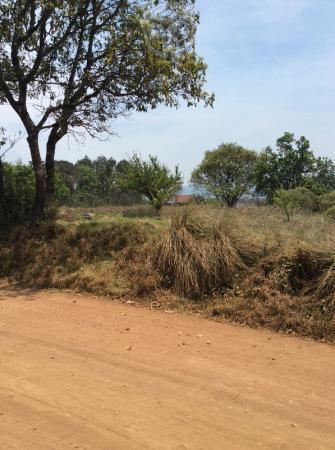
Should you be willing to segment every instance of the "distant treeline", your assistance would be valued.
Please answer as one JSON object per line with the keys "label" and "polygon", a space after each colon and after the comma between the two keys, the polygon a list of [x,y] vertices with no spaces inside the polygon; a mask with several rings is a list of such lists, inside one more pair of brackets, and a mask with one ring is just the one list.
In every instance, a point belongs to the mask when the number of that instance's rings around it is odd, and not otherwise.
{"label": "distant treeline", "polygon": [[[205,152],[203,160],[194,170],[191,177],[192,183],[206,192],[222,206],[235,207],[238,201],[246,194],[257,195],[267,199],[268,203],[275,203],[283,208],[288,218],[292,208],[297,206],[314,211],[324,209],[324,196],[335,191],[335,164],[330,158],[316,157],[310,146],[309,141],[303,136],[296,140],[294,133],[286,133],[277,140],[275,149],[268,147],[261,152],[247,149],[235,143],[225,143],[210,151]],[[114,158],[100,156],[93,160],[86,156],[75,163],[67,161],[55,161],[54,188],[51,206],[66,205],[74,206],[129,205],[148,202],[155,208],[158,215],[163,205],[182,187],[182,177],[177,165],[173,171],[160,162],[156,156],[150,156],[147,161],[135,154],[130,159],[117,162]],[[19,163],[14,164],[2,162],[0,157],[0,224],[29,222],[31,212],[34,208],[36,180],[32,165]],[[327,208],[333,206],[326,198]]]}
{"label": "distant treeline", "polygon": [[[101,156],[92,161],[87,156],[73,164],[68,161],[55,161],[55,189],[53,206],[50,211],[57,205],[84,206],[115,205],[130,205],[144,202],[143,196],[135,191],[124,188],[117,187],[117,180],[126,169],[128,162],[124,160],[118,162],[114,159]],[[18,223],[29,223],[35,199],[35,175],[31,164],[2,162],[0,173],[0,227]]]}
{"label": "distant treeline", "polygon": [[100,156],[93,160],[86,156],[75,163],[74,164],[68,161],[55,161],[56,175],[63,184],[65,189],[62,196],[59,200],[64,203],[77,206],[120,205],[131,205],[137,203],[143,202],[143,197],[135,191],[124,188],[118,187],[118,180],[127,170],[129,163],[126,159],[118,162],[113,158],[108,158]]}

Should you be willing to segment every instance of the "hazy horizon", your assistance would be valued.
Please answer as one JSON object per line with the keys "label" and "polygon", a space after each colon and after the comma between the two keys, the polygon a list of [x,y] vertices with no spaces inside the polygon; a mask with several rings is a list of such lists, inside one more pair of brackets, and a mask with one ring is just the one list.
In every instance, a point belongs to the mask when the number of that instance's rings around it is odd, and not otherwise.
{"label": "hazy horizon", "polygon": [[[205,151],[216,147],[223,142],[236,142],[248,148],[259,150],[268,145],[274,146],[276,139],[286,131],[294,132],[296,136],[305,135],[311,142],[311,147],[317,156],[335,157],[335,130],[333,125],[335,109],[335,87],[333,78],[335,65],[335,32],[332,22],[335,15],[335,2],[328,0],[321,1],[313,0],[260,0],[256,4],[251,0],[213,0],[209,3],[204,0],[199,0],[195,3],[200,11],[201,22],[197,36],[198,52],[208,63],[208,83],[205,89],[215,92],[216,100],[214,107],[205,109],[202,105],[188,110],[184,105],[178,110],[162,107],[147,113],[136,113],[129,119],[120,119],[113,124],[117,135],[107,142],[87,138],[84,146],[66,138],[59,144],[55,159],[65,159],[73,162],[87,155],[92,158],[102,155],[120,160],[137,151],[145,158],[148,154],[155,154],[170,167],[179,164],[186,185],[192,169],[200,162]],[[9,107],[1,106],[1,125],[13,134],[21,129],[19,120]],[[27,162],[30,158],[27,142],[23,138],[8,155],[7,160],[14,161],[19,158]]]}

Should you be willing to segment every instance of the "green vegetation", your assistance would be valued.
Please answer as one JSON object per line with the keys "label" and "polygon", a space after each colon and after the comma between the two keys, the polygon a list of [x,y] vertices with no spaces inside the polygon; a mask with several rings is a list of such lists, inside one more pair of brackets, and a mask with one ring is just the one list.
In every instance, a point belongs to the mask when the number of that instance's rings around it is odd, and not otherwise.
{"label": "green vegetation", "polygon": [[[3,0],[0,4],[0,104],[5,104],[12,108],[18,116],[26,132],[36,184],[35,189],[34,214],[40,216],[53,198],[55,187],[55,152],[58,144],[69,132],[80,133],[85,130],[92,136],[105,136],[112,133],[110,126],[112,120],[135,111],[145,111],[156,108],[160,104],[177,107],[181,98],[189,106],[202,101],[207,105],[213,103],[213,96],[206,93],[203,88],[206,74],[206,63],[196,54],[194,42],[199,18],[192,0],[89,0],[84,2],[75,0],[23,2],[19,0]],[[46,137],[45,157],[42,156],[41,134]]]}
{"label": "green vegetation", "polygon": [[122,188],[128,189],[141,194],[147,198],[150,203],[155,209],[158,216],[162,207],[182,186],[182,179],[178,167],[175,167],[174,173],[171,173],[169,169],[164,165],[160,164],[157,158],[158,157],[150,156],[148,161],[142,160],[138,155],[134,154],[125,168],[118,180],[118,185]]}
{"label": "green vegetation", "polygon": [[[147,161],[135,154],[127,161],[101,156],[93,160],[86,157],[74,163],[55,160],[56,146],[67,134],[104,138],[112,135],[111,121],[134,111],[145,112],[159,106],[178,107],[181,99],[191,106],[201,102],[210,107],[215,99],[204,90],[207,66],[194,50],[199,19],[194,0],[133,0],[41,1],[2,0],[0,6],[0,106],[10,107],[21,121],[30,151],[31,163],[9,163],[4,159],[20,137],[10,138],[0,127],[0,274],[29,286],[67,288],[113,297],[134,297],[160,306],[187,305],[191,309],[253,326],[264,326],[287,333],[295,333],[335,342],[335,163],[330,159],[315,156],[307,139],[287,132],[277,140],[275,149],[267,147],[259,153],[234,143],[225,143],[205,153],[202,162],[193,170],[191,181],[211,195],[207,204],[193,209],[163,206],[182,186],[182,176],[177,165],[172,171],[152,155]],[[240,199],[248,199],[251,195],[267,205],[257,207],[239,204]],[[46,143],[44,152],[41,147],[41,135]]]}
{"label": "green vegetation", "polygon": [[254,176],[257,159],[257,153],[251,150],[248,150],[234,143],[221,144],[217,149],[211,151],[207,151],[202,162],[192,173],[191,181],[195,184],[204,188],[216,198],[220,203],[229,207],[235,207],[242,195],[249,192],[254,185]]}
{"label": "green vegetation", "polygon": [[[0,233],[6,230],[8,227],[19,224],[29,224],[32,214],[35,196],[35,178],[33,169],[31,165],[27,165],[20,163],[14,164],[2,163],[1,172],[2,194],[0,200]],[[63,202],[69,195],[68,189],[62,179],[56,174],[55,181],[55,185],[54,206]],[[50,204],[49,213],[52,209]]]}
{"label": "green vegetation", "polygon": [[69,190],[69,194],[66,199],[66,204],[76,206],[122,205],[140,204],[143,200],[141,194],[128,189],[117,187],[118,180],[125,171],[129,163],[128,161],[122,160],[118,162],[113,158],[108,158],[100,156],[94,160],[92,160],[86,156],[82,159],[73,164],[67,161],[55,161],[56,173],[64,182]]}
{"label": "green vegetation", "polygon": [[285,214],[288,221],[291,219],[291,216],[295,210],[300,210],[308,212],[317,211],[319,208],[319,203],[320,201],[316,194],[306,188],[302,187],[295,187],[297,188],[286,190],[282,189],[275,192],[273,200],[273,203],[277,206],[282,209]]}
{"label": "green vegetation", "polygon": [[277,147],[275,152],[269,146],[259,155],[256,171],[255,184],[257,193],[265,195],[268,201],[272,202],[275,192],[279,190],[289,190],[298,187],[304,186],[317,194],[322,194],[331,191],[335,189],[335,166],[334,162],[327,158],[315,157],[311,150],[309,141],[303,136],[296,140],[293,134],[287,132],[277,140]]}

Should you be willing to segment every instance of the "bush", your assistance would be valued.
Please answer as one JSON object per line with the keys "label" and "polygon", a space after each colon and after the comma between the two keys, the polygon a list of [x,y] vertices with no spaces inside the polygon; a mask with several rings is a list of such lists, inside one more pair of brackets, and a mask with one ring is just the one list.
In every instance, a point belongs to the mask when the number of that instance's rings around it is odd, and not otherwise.
{"label": "bush", "polygon": [[320,208],[322,211],[326,211],[330,208],[334,206],[335,208],[335,192],[328,192],[330,193],[323,194],[320,198]]}
{"label": "bush", "polygon": [[298,187],[293,189],[287,190],[279,190],[275,192],[274,199],[274,204],[282,209],[285,214],[288,221],[289,221],[292,215],[294,210],[300,210],[304,212],[311,212],[319,210],[319,201],[318,196],[306,188],[302,187]]}
{"label": "bush", "polygon": [[[28,225],[31,220],[35,197],[35,177],[33,169],[30,165],[26,165],[21,163],[13,164],[5,163],[3,166],[4,196],[0,200],[0,232],[5,233],[12,225]],[[55,197],[53,202],[45,212],[45,218],[48,220],[55,218],[56,214],[57,205],[69,196],[69,191],[62,180],[56,175],[55,182]]]}
{"label": "bush", "polygon": [[11,164],[5,163],[3,166],[4,188],[4,198],[1,199],[0,222],[0,229],[4,232],[9,227],[14,224],[28,223],[33,206],[35,194],[35,178],[31,166],[25,165],[20,163],[16,164]]}
{"label": "bush", "polygon": [[326,215],[330,220],[335,222],[335,205],[334,205],[330,207],[326,210],[325,215],[326,213]]}

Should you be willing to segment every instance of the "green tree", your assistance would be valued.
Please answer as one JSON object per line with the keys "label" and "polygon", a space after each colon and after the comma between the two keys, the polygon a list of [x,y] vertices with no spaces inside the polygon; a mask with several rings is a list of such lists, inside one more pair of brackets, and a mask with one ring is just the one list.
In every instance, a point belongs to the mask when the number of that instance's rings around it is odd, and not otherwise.
{"label": "green tree", "polygon": [[88,164],[84,162],[79,161],[76,165],[76,189],[75,193],[77,201],[81,204],[85,204],[91,206],[96,206],[98,197],[98,178],[95,170],[93,166]]}
{"label": "green tree", "polygon": [[[20,162],[14,164],[2,162],[2,195],[0,198],[0,228],[3,230],[8,229],[9,226],[19,224],[28,224],[32,214],[33,210],[35,195],[35,178],[33,169],[30,164],[24,164]],[[53,198],[53,206],[63,202],[67,199],[70,193],[68,188],[60,177],[56,174],[55,179],[55,194]]]}
{"label": "green tree", "polygon": [[[195,37],[199,17],[191,0],[1,0],[0,8],[0,102],[10,105],[19,117],[26,131],[36,182],[35,214],[43,214],[43,210],[54,193],[55,153],[57,144],[67,133],[85,129],[92,137],[111,132],[110,126],[111,120],[134,111],[145,111],[156,108],[160,104],[178,106],[180,97],[190,106],[202,100],[210,105],[214,99],[204,91],[206,64],[195,52]],[[41,151],[41,134],[46,135],[45,159]]]}
{"label": "green tree", "polygon": [[182,186],[182,179],[178,167],[176,167],[173,173],[164,165],[159,162],[157,157],[151,156],[149,157],[149,161],[145,161],[135,154],[134,154],[125,168],[123,174],[119,176],[118,183],[120,187],[129,189],[137,192],[146,197],[152,206],[156,209],[157,215],[159,215],[161,209],[165,202],[169,200]]}
{"label": "green tree", "polygon": [[142,202],[142,197],[134,192],[124,188],[120,188],[117,184],[117,179],[124,171],[124,169],[128,162],[124,160],[118,162],[113,158],[108,158],[100,156],[93,160],[86,156],[74,164],[67,161],[55,161],[56,173],[64,182],[68,190],[68,195],[63,195],[63,201],[69,204],[86,206],[107,205],[128,205]]}
{"label": "green tree", "polygon": [[55,172],[63,181],[69,191],[70,194],[73,194],[75,190],[76,184],[76,173],[75,165],[72,163],[68,161],[64,160],[59,160],[55,161]]}
{"label": "green tree", "polygon": [[256,170],[256,191],[266,196],[269,202],[272,202],[275,191],[293,189],[299,186],[304,186],[318,194],[324,193],[335,188],[335,168],[334,164],[330,159],[324,158],[316,158],[311,150],[309,141],[303,136],[296,140],[294,134],[286,132],[283,136],[278,139],[275,151],[268,147],[260,154]]}
{"label": "green tree", "polygon": [[323,157],[314,158],[314,162],[312,172],[310,175],[305,177],[303,181],[303,185],[318,195],[322,195],[335,190],[335,164],[331,159]]}
{"label": "green tree", "polygon": [[210,193],[216,197],[220,203],[230,207],[235,207],[242,195],[249,192],[254,185],[255,168],[257,161],[257,154],[255,151],[246,149],[234,143],[227,143],[220,145],[217,149],[206,152],[203,160],[197,168],[193,172],[191,178],[192,183],[204,188]]}

